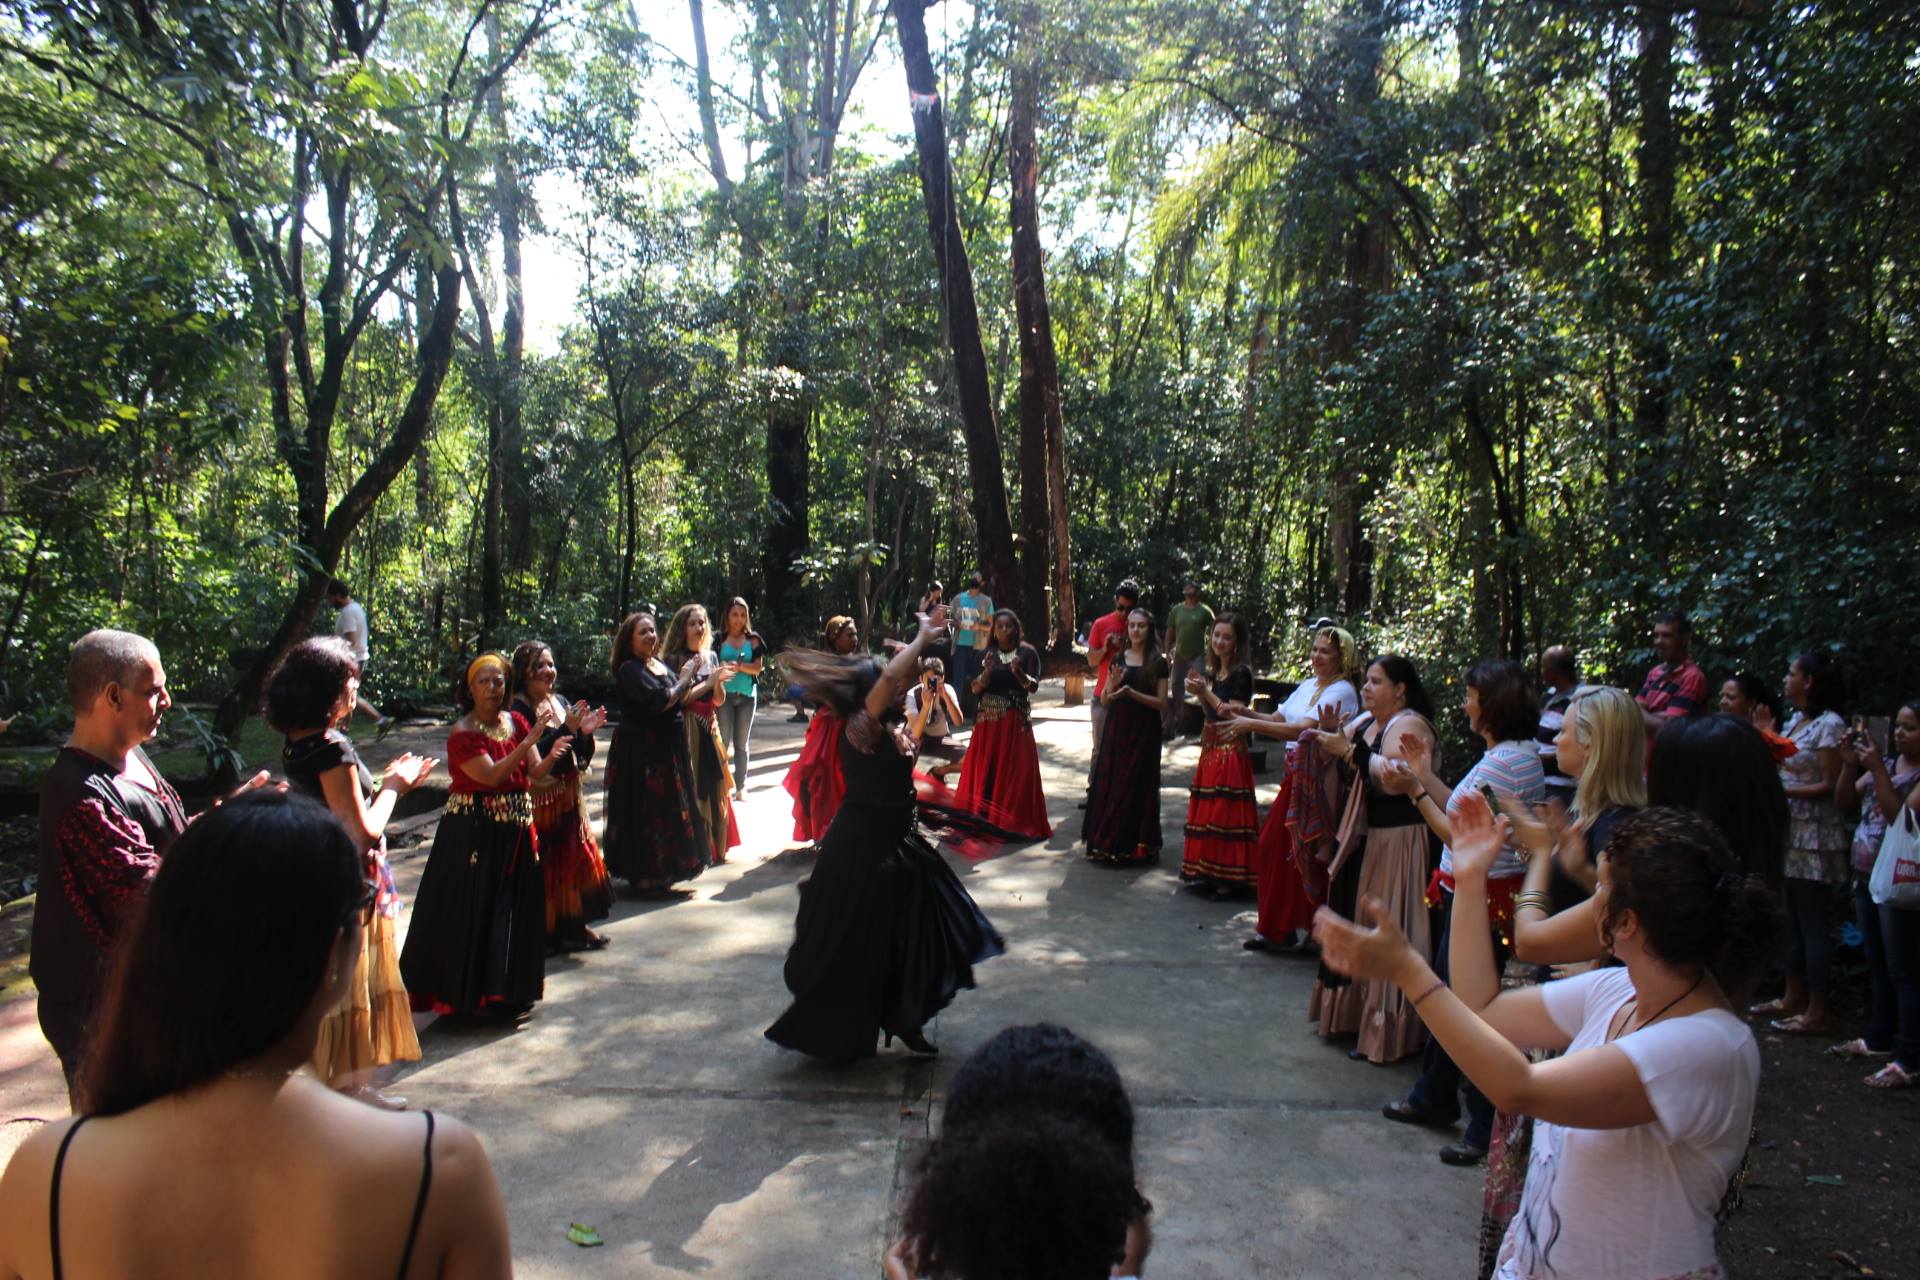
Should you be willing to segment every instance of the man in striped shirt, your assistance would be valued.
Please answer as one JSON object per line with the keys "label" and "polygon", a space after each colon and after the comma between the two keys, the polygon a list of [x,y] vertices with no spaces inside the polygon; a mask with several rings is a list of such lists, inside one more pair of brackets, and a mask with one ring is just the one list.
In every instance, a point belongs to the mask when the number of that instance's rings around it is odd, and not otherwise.
{"label": "man in striped shirt", "polygon": [[1651,746],[1652,738],[1669,719],[1699,714],[1707,708],[1707,684],[1702,670],[1690,657],[1691,624],[1686,614],[1667,610],[1656,617],[1653,633],[1653,646],[1660,662],[1649,671],[1636,700],[1641,707]]}
{"label": "man in striped shirt", "polygon": [[1565,646],[1555,645],[1543,652],[1538,663],[1544,695],[1536,742],[1544,775],[1547,795],[1570,808],[1573,802],[1577,780],[1563,773],[1557,765],[1557,753],[1554,743],[1579,683],[1576,663],[1572,650]]}

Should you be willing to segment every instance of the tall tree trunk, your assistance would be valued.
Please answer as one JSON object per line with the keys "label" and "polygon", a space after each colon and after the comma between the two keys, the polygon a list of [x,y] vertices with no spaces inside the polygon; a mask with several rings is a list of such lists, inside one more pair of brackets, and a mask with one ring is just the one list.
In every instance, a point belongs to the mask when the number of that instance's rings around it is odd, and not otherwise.
{"label": "tall tree trunk", "polygon": [[[487,95],[488,114],[495,132],[494,172],[502,257],[504,295],[497,385],[492,389],[499,406],[502,501],[506,524],[503,550],[507,565],[519,571],[532,566],[532,507],[523,417],[524,389],[523,369],[525,322],[522,250],[523,235],[522,192],[512,154],[503,76],[494,81]],[[487,23],[494,62],[505,56],[497,11],[489,11]]]}
{"label": "tall tree trunk", "polygon": [[458,196],[450,204],[450,220],[455,256],[472,300],[484,393],[487,447],[485,452],[481,526],[480,639],[484,647],[503,624],[504,605],[503,503],[505,458],[501,360],[490,309],[480,285],[481,264],[477,263]]}
{"label": "tall tree trunk", "polygon": [[[1350,365],[1373,299],[1385,288],[1389,272],[1386,236],[1366,198],[1366,180],[1357,159],[1347,161],[1346,181],[1356,208],[1343,232],[1344,255],[1341,267],[1341,286],[1326,349],[1328,367],[1339,368]],[[1371,490],[1351,461],[1338,467],[1333,483],[1329,535],[1332,563],[1332,591],[1339,610],[1347,620],[1366,611],[1372,604],[1371,556],[1362,511]],[[1369,114],[1377,102],[1386,32],[1394,20],[1383,0],[1359,0],[1350,19],[1354,27],[1342,92],[1342,110],[1355,118]]]}
{"label": "tall tree trunk", "polygon": [[954,202],[945,127],[924,24],[924,0],[892,0],[910,95],[922,192],[939,275],[967,455],[981,564],[992,595],[1012,596],[1018,582],[997,420],[992,401],[971,269]]}
{"label": "tall tree trunk", "polygon": [[1057,362],[1045,284],[1043,247],[1040,241],[1035,131],[1040,85],[1037,8],[1031,1],[1022,5],[1014,37],[1009,114],[1010,213],[1012,281],[1020,348],[1019,390],[1021,522],[1022,526],[1021,613],[1036,638],[1053,634],[1047,592],[1057,530],[1053,517],[1050,439],[1063,431]]}
{"label": "tall tree trunk", "polygon": [[1677,140],[1672,119],[1674,20],[1672,8],[1641,6],[1638,12],[1640,46],[1634,75],[1640,122],[1637,152],[1643,288],[1639,336],[1636,346],[1635,428],[1640,441],[1660,440],[1667,434],[1670,402],[1670,349],[1659,327],[1657,295],[1671,277]]}
{"label": "tall tree trunk", "polygon": [[258,704],[267,674],[283,653],[308,632],[349,536],[418,451],[430,428],[434,405],[450,364],[459,310],[461,279],[458,268],[449,263],[436,272],[436,298],[432,321],[418,351],[414,383],[407,402],[385,444],[326,515],[317,534],[305,543],[315,563],[309,566],[271,639],[244,671],[215,711],[215,730],[232,738]]}

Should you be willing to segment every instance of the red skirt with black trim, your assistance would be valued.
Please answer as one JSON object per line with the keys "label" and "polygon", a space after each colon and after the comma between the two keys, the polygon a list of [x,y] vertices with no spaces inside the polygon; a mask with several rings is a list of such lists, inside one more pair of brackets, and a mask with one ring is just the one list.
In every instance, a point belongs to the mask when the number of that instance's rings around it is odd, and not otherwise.
{"label": "red skirt with black trim", "polygon": [[1052,834],[1041,782],[1037,750],[1030,722],[1023,712],[993,694],[983,695],[964,759],[955,798],[963,805],[998,829],[1029,840],[1045,839]]}
{"label": "red skirt with black trim", "polygon": [[839,742],[843,721],[832,711],[821,708],[812,716],[799,754],[787,771],[783,785],[794,797],[794,839],[815,842],[824,836],[843,800],[845,791],[839,756]]}
{"label": "red skirt with black trim", "polygon": [[1259,914],[1255,931],[1263,938],[1281,942],[1297,931],[1309,929],[1319,902],[1310,892],[1297,861],[1291,834],[1286,821],[1293,783],[1290,778],[1284,783],[1262,824],[1256,851]]}
{"label": "red skirt with black trim", "polygon": [[1201,753],[1191,787],[1181,877],[1186,880],[1210,880],[1218,883],[1256,885],[1255,859],[1259,822],[1250,756],[1244,739],[1227,739],[1212,722],[1203,733]]}

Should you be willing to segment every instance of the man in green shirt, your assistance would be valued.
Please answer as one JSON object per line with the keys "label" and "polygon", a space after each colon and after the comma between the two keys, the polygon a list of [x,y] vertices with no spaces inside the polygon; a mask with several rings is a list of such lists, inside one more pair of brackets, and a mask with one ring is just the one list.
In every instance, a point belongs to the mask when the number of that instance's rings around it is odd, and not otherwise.
{"label": "man in green shirt", "polygon": [[1190,580],[1183,585],[1182,602],[1169,609],[1162,646],[1171,660],[1170,698],[1165,716],[1165,734],[1171,738],[1182,723],[1186,700],[1185,679],[1193,664],[1203,656],[1215,618],[1214,610],[1200,601],[1200,585]]}

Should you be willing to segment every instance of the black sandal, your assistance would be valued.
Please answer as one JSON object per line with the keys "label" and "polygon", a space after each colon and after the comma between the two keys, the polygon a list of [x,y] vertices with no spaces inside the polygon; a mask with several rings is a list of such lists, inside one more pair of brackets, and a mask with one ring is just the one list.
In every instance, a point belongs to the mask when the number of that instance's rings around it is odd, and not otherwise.
{"label": "black sandal", "polygon": [[1428,1112],[1413,1106],[1404,1099],[1384,1104],[1381,1110],[1384,1117],[1390,1120],[1405,1124],[1438,1129],[1451,1129],[1457,1124],[1457,1120],[1442,1120]]}

